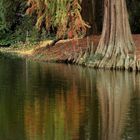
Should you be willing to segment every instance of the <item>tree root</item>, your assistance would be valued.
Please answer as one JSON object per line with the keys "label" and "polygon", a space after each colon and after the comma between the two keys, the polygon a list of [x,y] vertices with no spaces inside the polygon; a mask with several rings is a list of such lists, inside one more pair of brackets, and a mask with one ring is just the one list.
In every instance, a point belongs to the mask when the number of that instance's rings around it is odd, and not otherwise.
{"label": "tree root", "polygon": [[104,56],[104,57],[100,59],[95,55],[97,54],[93,54],[92,57],[94,59],[89,59],[91,58],[91,54],[90,54],[86,51],[85,53],[81,53],[78,58],[77,57],[76,63],[80,65],[85,65],[89,67],[92,67],[98,69],[102,69],[119,70],[123,70],[136,71],[140,71],[140,61],[136,59],[136,58],[135,54],[133,57],[128,55],[126,57],[122,56],[123,55],[117,56],[113,55],[111,58]]}

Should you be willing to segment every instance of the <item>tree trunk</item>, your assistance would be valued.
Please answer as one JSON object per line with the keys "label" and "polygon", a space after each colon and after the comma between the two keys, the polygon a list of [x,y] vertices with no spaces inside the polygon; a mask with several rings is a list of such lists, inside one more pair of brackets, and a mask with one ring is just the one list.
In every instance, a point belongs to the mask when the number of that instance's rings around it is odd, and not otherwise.
{"label": "tree trunk", "polygon": [[126,2],[125,0],[104,0],[104,16],[103,29],[102,33],[101,38],[96,51],[94,55],[91,60],[87,62],[87,65],[97,68],[122,69],[128,69],[130,68],[135,70],[139,67],[136,63],[135,47],[131,34],[130,27],[128,19],[128,15],[127,11]]}

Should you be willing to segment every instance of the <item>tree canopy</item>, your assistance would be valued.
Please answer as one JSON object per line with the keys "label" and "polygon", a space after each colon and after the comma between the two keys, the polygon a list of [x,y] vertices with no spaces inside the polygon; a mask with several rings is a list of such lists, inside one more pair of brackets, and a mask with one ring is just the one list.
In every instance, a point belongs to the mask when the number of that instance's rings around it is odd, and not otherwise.
{"label": "tree canopy", "polygon": [[[81,0],[50,0],[52,1],[46,0],[1,0],[0,3],[0,39],[4,39],[8,37],[8,41],[11,37],[11,40],[13,40],[13,36],[19,40],[23,41],[26,37],[26,32],[29,31],[30,36],[34,37],[38,36],[33,34],[38,34],[37,31],[34,32],[36,33],[32,33],[33,30],[36,30],[35,27],[35,23],[40,32],[47,32],[43,35],[47,37],[48,37],[46,34],[50,35],[52,33],[58,37],[66,38],[81,37],[85,36],[85,35],[89,29],[91,34],[93,29],[96,34],[101,34],[102,23],[103,11],[103,0],[97,1],[99,0],[87,0],[89,1]],[[131,27],[132,32],[135,33],[139,33],[140,31],[140,9],[140,4],[139,0],[126,0],[127,2],[128,9],[129,13],[129,19]],[[28,13],[29,14],[25,15],[25,10],[27,14]],[[24,29],[24,32],[21,30]]]}

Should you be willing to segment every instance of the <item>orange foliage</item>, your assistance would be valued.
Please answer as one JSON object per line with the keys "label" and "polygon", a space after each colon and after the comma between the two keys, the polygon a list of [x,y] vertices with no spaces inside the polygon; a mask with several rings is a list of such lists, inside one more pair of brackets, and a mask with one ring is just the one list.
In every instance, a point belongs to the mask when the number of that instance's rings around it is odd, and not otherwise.
{"label": "orange foliage", "polygon": [[66,38],[64,37],[73,38],[81,37],[85,36],[87,28],[90,28],[90,26],[82,19],[81,14],[81,9],[79,0],[74,0],[70,1],[68,0],[64,1],[54,0],[50,1],[34,0],[27,0],[29,7],[26,12],[28,14],[33,14],[34,11],[37,15],[37,22],[36,24],[39,30],[43,29],[42,28],[42,23],[45,23],[46,29],[48,31],[49,31],[51,27],[55,27],[57,30],[56,36],[60,38]]}

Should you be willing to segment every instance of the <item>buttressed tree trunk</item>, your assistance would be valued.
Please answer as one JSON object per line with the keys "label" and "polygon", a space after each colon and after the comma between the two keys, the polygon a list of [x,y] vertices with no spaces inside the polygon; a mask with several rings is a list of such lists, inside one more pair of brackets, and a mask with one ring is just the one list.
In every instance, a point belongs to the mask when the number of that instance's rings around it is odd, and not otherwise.
{"label": "buttressed tree trunk", "polygon": [[100,68],[119,69],[131,69],[135,70],[139,67],[138,64],[137,62],[136,64],[135,46],[131,34],[130,27],[128,19],[128,15],[127,11],[126,2],[125,0],[104,0],[104,14],[103,29],[100,41],[93,57],[92,58],[92,62],[90,58],[90,61],[86,64],[88,65],[96,68]]}

